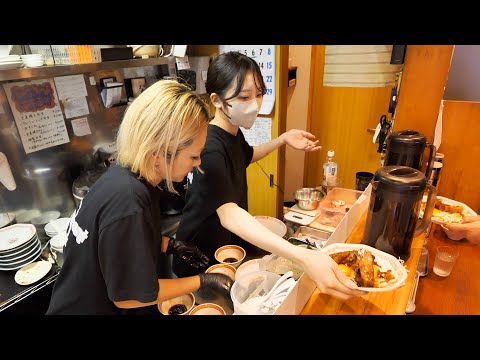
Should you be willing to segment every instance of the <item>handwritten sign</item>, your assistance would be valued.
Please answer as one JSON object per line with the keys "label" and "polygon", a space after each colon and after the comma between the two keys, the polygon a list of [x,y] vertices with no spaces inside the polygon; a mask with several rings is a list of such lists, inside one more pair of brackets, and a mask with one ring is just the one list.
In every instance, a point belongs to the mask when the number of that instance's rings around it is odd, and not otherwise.
{"label": "handwritten sign", "polygon": [[57,88],[58,96],[60,100],[67,100],[65,99],[84,97],[88,95],[85,83],[84,75],[72,75],[68,76],[56,77],[54,78],[55,84]]}
{"label": "handwritten sign", "polygon": [[91,134],[91,130],[89,126],[88,120],[85,116],[84,118],[75,119],[71,121],[73,131],[76,136],[82,136],[89,135]]}
{"label": "handwritten sign", "polygon": [[63,103],[65,114],[65,116],[67,119],[81,116],[89,114],[89,110],[87,102],[86,97],[81,97],[77,98],[72,98],[64,100]]}
{"label": "handwritten sign", "polygon": [[30,153],[58,145],[66,143],[70,141],[67,131],[64,118],[60,107],[53,80],[51,79],[42,79],[28,82],[26,81],[9,83],[3,84],[4,89],[15,119],[16,124],[26,153]]}

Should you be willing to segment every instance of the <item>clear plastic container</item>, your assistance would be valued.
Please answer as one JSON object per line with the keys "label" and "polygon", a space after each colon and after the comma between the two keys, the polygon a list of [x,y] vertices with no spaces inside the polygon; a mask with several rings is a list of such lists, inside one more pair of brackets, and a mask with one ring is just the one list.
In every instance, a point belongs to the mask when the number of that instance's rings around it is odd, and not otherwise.
{"label": "clear plastic container", "polygon": [[341,211],[330,210],[325,208],[320,208],[320,212],[315,221],[320,224],[326,227],[325,230],[329,230],[334,231],[336,227],[340,222],[342,220],[346,213]]}
{"label": "clear plastic container", "polygon": [[[267,315],[263,312],[260,309],[261,296],[266,295],[272,288],[281,276],[277,274],[267,271],[258,271],[245,274],[235,281],[231,289],[230,295],[233,303],[235,315]],[[247,299],[251,296],[250,300]]]}
{"label": "clear plastic container", "polygon": [[318,207],[328,214],[330,212],[339,212],[345,215],[363,193],[362,191],[353,190],[349,189],[336,187],[327,193],[326,197],[322,199]]}

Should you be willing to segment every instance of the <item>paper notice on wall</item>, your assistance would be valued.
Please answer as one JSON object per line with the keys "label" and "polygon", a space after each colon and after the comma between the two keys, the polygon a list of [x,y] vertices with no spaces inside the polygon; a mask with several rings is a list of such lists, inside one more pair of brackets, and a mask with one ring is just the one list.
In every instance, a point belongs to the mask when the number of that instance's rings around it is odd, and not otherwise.
{"label": "paper notice on wall", "polygon": [[89,135],[91,134],[91,130],[89,126],[88,120],[85,116],[85,118],[81,118],[72,120],[71,122],[73,131],[76,136],[82,136]]}
{"label": "paper notice on wall", "polygon": [[3,84],[6,95],[13,113],[16,125],[21,138],[22,143],[27,154],[47,148],[66,143],[70,141],[67,131],[63,115],[55,89],[54,81],[51,79],[45,79],[7,83]]}
{"label": "paper notice on wall", "polygon": [[67,119],[81,116],[89,114],[89,110],[87,102],[86,97],[81,97],[79,98],[73,98],[67,99],[63,101],[63,105],[65,114],[65,116]]}
{"label": "paper notice on wall", "polygon": [[84,76],[80,74],[81,75],[76,75],[57,77],[54,78],[55,83],[59,99],[62,100],[74,98],[84,97],[88,95],[85,83]]}
{"label": "paper notice on wall", "polygon": [[272,118],[257,117],[257,118],[252,128],[248,129],[240,128],[243,133],[246,140],[249,145],[253,146],[257,146],[271,141]]}
{"label": "paper notice on wall", "polygon": [[186,69],[190,69],[190,66],[188,56],[183,56],[185,57],[177,57],[176,59],[177,69],[180,70]]}

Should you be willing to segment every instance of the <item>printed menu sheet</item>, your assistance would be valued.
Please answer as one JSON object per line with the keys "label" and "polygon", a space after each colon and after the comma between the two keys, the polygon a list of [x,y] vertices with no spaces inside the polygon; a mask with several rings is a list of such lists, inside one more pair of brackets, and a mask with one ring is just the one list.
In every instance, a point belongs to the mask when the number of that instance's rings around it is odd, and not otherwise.
{"label": "printed menu sheet", "polygon": [[70,142],[63,115],[60,107],[53,80],[51,79],[46,79],[8,83],[3,84],[4,89],[14,116],[17,127],[26,153],[30,153],[58,145]]}

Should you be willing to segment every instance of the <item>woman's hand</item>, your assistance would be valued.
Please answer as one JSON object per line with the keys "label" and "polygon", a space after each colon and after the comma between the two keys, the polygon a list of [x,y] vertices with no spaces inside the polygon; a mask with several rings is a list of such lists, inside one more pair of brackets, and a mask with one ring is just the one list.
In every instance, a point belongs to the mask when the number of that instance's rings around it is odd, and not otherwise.
{"label": "woman's hand", "polygon": [[448,237],[453,240],[465,239],[472,243],[480,245],[480,216],[476,217],[465,217],[464,222],[459,224],[447,224],[441,227],[445,228],[444,229]]}
{"label": "woman's hand", "polygon": [[334,296],[343,300],[347,300],[352,297],[369,294],[368,293],[358,289],[357,285],[341,271],[337,263],[328,255],[321,251],[317,251],[307,250],[302,265],[304,270],[316,284],[320,292]]}
{"label": "woman's hand", "polygon": [[306,131],[295,129],[291,129],[281,135],[284,144],[286,144],[297,150],[302,150],[310,152],[311,151],[316,151],[321,149],[321,146],[318,146],[318,140],[314,141],[316,136]]}
{"label": "woman's hand", "polygon": [[463,219],[462,223],[469,223],[479,221],[480,223],[480,215],[476,215],[478,216],[465,216]]}

